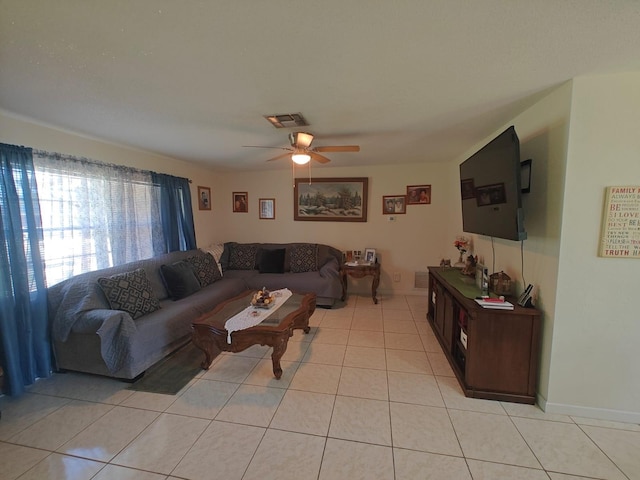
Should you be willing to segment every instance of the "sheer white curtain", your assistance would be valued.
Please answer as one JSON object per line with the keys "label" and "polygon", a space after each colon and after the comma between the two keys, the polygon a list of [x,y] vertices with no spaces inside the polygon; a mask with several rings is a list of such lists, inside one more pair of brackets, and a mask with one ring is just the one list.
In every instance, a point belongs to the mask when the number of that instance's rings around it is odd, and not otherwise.
{"label": "sheer white curtain", "polygon": [[152,182],[152,173],[120,166],[104,164],[81,158],[34,150],[33,158],[38,188],[44,235],[46,277],[49,286],[76,274],[150,257],[163,252],[162,225],[160,214],[160,188]]}

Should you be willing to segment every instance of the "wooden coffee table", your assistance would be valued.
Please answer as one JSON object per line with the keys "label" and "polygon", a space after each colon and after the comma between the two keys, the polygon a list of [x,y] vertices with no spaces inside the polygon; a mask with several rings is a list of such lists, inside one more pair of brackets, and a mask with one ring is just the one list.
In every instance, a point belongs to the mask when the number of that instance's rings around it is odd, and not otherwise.
{"label": "wooden coffee table", "polygon": [[242,351],[255,344],[267,345],[273,348],[272,359],[274,375],[277,379],[281,379],[282,371],[280,360],[286,350],[289,338],[293,333],[293,329],[301,329],[306,333],[310,332],[309,319],[316,307],[316,293],[301,294],[295,293],[281,306],[258,325],[242,330],[231,332],[231,343],[227,343],[228,332],[225,328],[226,321],[249,306],[254,291],[247,291],[238,296],[224,302],[219,305],[212,311],[203,315],[194,321],[192,325],[193,330],[192,339],[194,345],[205,353],[205,359],[200,366],[208,370],[214,358],[222,351],[235,352]]}

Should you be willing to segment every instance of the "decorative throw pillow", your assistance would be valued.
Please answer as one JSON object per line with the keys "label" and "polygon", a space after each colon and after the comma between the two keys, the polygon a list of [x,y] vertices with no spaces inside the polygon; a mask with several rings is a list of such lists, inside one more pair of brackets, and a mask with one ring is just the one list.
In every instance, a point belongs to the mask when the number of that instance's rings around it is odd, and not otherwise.
{"label": "decorative throw pillow", "polygon": [[290,247],[290,253],[289,257],[290,261],[290,271],[293,273],[299,273],[313,271],[317,271],[318,251],[317,244],[301,244],[299,245],[294,245]]}
{"label": "decorative throw pillow", "polygon": [[221,258],[224,251],[224,244],[213,244],[209,246],[202,249],[203,251],[211,254],[216,262],[221,275],[223,275],[223,270],[221,262]]}
{"label": "decorative throw pillow", "polygon": [[260,273],[284,273],[284,263],[286,250],[284,249],[275,249],[271,250],[265,249],[260,250],[259,254],[258,269]]}
{"label": "decorative throw pillow", "polygon": [[187,258],[186,262],[190,263],[199,282],[202,287],[209,285],[222,277],[214,258],[209,252],[205,254],[192,256]]}
{"label": "decorative throw pillow", "polygon": [[236,244],[231,248],[229,262],[229,270],[255,270],[257,248],[259,248],[255,245],[243,244]]}
{"label": "decorative throw pillow", "polygon": [[138,269],[133,271],[106,277],[99,278],[97,281],[104,293],[112,310],[122,310],[130,314],[134,320],[135,319],[159,309],[160,307],[158,299],[154,295],[151,285],[143,269]]}
{"label": "decorative throw pillow", "polygon": [[174,300],[178,300],[186,297],[200,290],[201,286],[199,279],[195,275],[194,269],[191,263],[184,261],[180,261],[169,265],[161,265],[160,270],[164,283],[170,297]]}

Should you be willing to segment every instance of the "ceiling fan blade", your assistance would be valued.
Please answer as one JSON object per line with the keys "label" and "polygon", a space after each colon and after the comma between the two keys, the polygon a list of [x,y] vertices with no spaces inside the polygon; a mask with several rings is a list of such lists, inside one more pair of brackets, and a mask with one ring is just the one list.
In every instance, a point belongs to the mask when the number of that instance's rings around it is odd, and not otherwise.
{"label": "ceiling fan blade", "polygon": [[287,152],[289,153],[282,154],[275,157],[269,158],[271,159],[266,160],[267,162],[270,161],[278,160],[286,157],[290,157],[291,155],[291,153]]}
{"label": "ceiling fan blade", "polygon": [[313,151],[318,152],[360,152],[360,147],[356,145],[345,145],[343,146],[320,146],[313,148]]}
{"label": "ceiling fan blade", "polygon": [[313,151],[307,151],[307,152],[311,157],[314,160],[320,163],[326,163],[330,162],[330,159]]}
{"label": "ceiling fan blade", "polygon": [[260,148],[273,149],[277,149],[289,151],[293,151],[291,148],[287,147],[280,147],[262,146],[248,145],[244,145],[241,147],[252,148]]}

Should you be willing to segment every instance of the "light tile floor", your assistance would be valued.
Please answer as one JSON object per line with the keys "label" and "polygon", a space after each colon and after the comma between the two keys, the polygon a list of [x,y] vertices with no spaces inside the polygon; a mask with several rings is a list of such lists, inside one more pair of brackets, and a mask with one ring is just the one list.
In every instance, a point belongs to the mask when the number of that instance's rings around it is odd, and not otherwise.
{"label": "light tile floor", "polygon": [[175,397],[128,390],[128,384],[106,378],[70,373],[38,381],[21,399],[0,398],[0,480],[9,479],[262,479],[390,479],[401,480],[432,479],[517,480],[640,479],[640,426],[547,414],[533,406],[465,398],[426,320],[426,296],[382,298],[378,306],[368,297],[351,296],[346,304],[331,310],[318,309],[311,319],[312,329],[308,336],[297,330],[282,361],[284,373],[280,380],[273,379],[269,348],[256,346],[238,354],[220,354],[208,372],[202,372]]}

